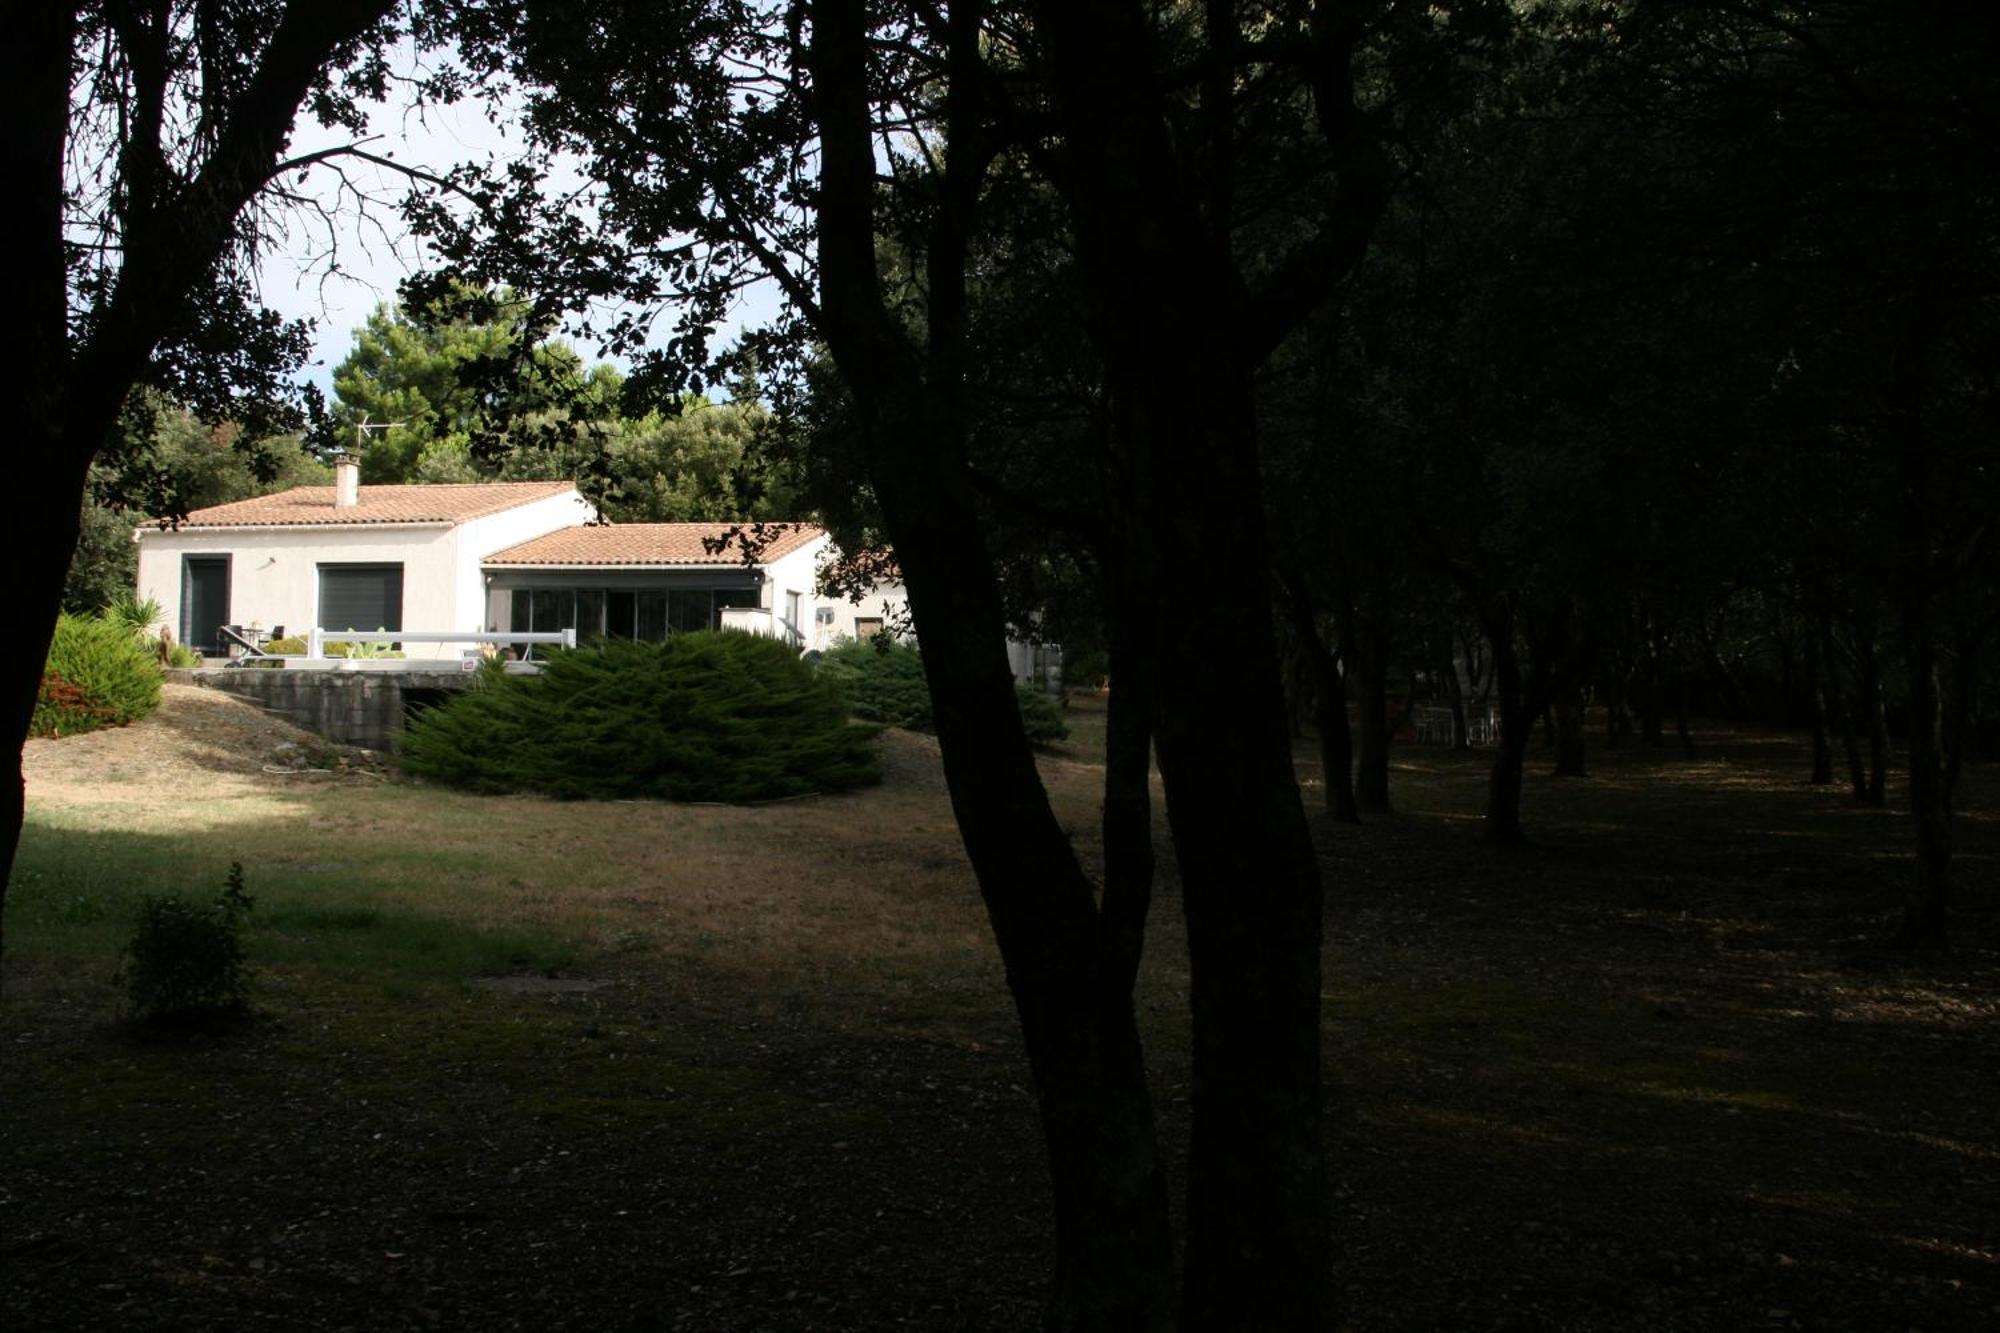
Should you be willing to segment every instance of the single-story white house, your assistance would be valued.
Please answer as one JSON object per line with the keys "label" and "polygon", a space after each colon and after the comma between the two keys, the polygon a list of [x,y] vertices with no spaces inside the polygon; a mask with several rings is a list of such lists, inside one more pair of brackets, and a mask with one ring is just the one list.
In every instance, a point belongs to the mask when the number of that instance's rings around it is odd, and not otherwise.
{"label": "single-story white house", "polygon": [[784,638],[804,649],[821,649],[840,637],[864,637],[908,622],[902,586],[882,581],[859,604],[820,594],[819,573],[837,555],[826,532],[808,524],[764,524],[749,558],[741,542],[722,544],[730,524],[597,524],[598,512],[568,481],[360,486],[357,466],[343,460],[332,487],[306,487],[195,511],[176,526],[139,528],[138,593],[159,602],[165,621],[185,643],[207,652],[223,651],[222,625],[304,637],[313,629],[468,633],[573,629],[584,639],[598,634],[654,640],[680,630],[729,626]]}

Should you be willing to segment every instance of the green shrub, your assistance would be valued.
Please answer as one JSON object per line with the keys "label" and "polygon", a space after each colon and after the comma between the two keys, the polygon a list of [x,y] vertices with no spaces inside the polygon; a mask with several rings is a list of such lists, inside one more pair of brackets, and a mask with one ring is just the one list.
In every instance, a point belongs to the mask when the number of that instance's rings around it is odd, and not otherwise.
{"label": "green shrub", "polygon": [[1058,704],[1048,693],[1017,684],[1016,691],[1028,740],[1031,744],[1044,745],[1060,741],[1068,737],[1068,728]]}
{"label": "green shrub", "polygon": [[200,667],[203,660],[200,653],[184,644],[172,643],[166,645],[166,666],[183,669]]}
{"label": "green shrub", "polygon": [[30,734],[41,738],[77,734],[107,726],[124,725],[150,713],[158,705],[162,677],[156,649],[117,620],[59,615],[31,721]]}
{"label": "green shrub", "polygon": [[838,686],[852,714],[863,719],[907,728],[928,729],[932,720],[931,703],[920,654],[916,646],[880,635],[866,640],[843,639],[823,653],[816,667],[821,677]]}
{"label": "green shrub", "polygon": [[147,639],[153,638],[152,630],[161,618],[161,606],[155,598],[140,599],[133,595],[126,595],[111,602],[100,613],[101,618],[110,623],[120,626],[136,637]]}
{"label": "green shrub", "polygon": [[[932,725],[932,707],[919,649],[911,644],[878,636],[868,640],[843,640],[823,653],[817,667],[821,675],[839,686],[853,715],[872,721],[926,731]],[[1017,696],[1030,743],[1047,744],[1064,739],[1069,733],[1058,706],[1046,694],[1017,685]]]}
{"label": "green shrub", "polygon": [[247,1008],[247,986],[240,929],[254,902],[245,890],[241,863],[232,863],[224,890],[212,904],[193,903],[178,894],[148,895],[142,900],[136,930],[124,949],[125,963],[122,978],[131,1012],[140,1021],[156,1025],[181,1024],[240,1014]]}
{"label": "green shrub", "polygon": [[308,641],[300,635],[270,640],[264,650],[270,654],[304,655],[308,650]]}
{"label": "green shrub", "polygon": [[[404,650],[393,650],[387,642],[375,641],[330,641],[322,643],[322,654],[329,658],[350,658],[356,660],[373,660],[402,659],[406,657]],[[355,632],[351,625],[347,631]],[[377,632],[383,632],[380,626]]]}
{"label": "green shrub", "polygon": [[566,799],[654,798],[743,802],[849,789],[879,780],[870,728],[851,724],[835,686],[816,677],[783,642],[738,633],[681,633],[654,645],[616,640],[549,656],[541,674],[508,674],[494,661],[482,672],[478,686],[410,719],[398,756],[406,771],[480,793],[531,791]]}

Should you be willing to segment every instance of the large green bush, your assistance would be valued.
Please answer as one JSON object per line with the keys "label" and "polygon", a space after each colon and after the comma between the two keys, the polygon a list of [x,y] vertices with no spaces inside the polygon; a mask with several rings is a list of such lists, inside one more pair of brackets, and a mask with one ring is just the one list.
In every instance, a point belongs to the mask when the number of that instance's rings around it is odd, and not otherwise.
{"label": "large green bush", "polygon": [[477,792],[537,792],[567,799],[656,798],[742,802],[848,789],[879,781],[871,728],[850,723],[838,689],[813,674],[783,642],[732,632],[681,633],[658,645],[618,641],[551,655],[540,675],[506,674],[496,662],[481,675],[481,685],[413,718],[402,737],[399,760],[412,773]]}
{"label": "large green bush", "polygon": [[150,713],[159,703],[162,677],[156,647],[116,619],[74,616],[66,613],[59,615],[29,729],[32,736],[49,737],[78,734],[107,726],[127,724]]}
{"label": "large green bush", "polygon": [[[837,643],[823,654],[817,666],[822,677],[838,684],[854,716],[895,726],[926,730],[932,725],[932,707],[919,649],[910,643],[881,639],[848,640]],[[1017,696],[1030,743],[1047,744],[1064,739],[1069,732],[1057,705],[1046,694],[1017,685]]]}

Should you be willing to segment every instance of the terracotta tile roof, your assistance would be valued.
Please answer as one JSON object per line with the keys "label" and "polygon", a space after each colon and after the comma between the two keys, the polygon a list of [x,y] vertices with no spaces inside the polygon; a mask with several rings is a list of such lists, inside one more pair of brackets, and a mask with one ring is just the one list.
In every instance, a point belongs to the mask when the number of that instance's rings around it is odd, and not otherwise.
{"label": "terracotta tile roof", "polygon": [[[738,541],[715,553],[705,543],[719,541],[738,526],[755,541],[754,526],[722,523],[630,523],[563,528],[485,557],[482,563],[489,567],[569,566],[742,565],[744,547]],[[767,564],[823,536],[823,530],[812,524],[762,524],[762,535],[771,539],[762,549],[759,562]]]}
{"label": "terracotta tile roof", "polygon": [[343,524],[460,523],[575,489],[570,481],[539,481],[448,484],[361,485],[357,505],[336,509],[332,486],[309,486],[193,511],[181,522],[182,529],[243,526]]}

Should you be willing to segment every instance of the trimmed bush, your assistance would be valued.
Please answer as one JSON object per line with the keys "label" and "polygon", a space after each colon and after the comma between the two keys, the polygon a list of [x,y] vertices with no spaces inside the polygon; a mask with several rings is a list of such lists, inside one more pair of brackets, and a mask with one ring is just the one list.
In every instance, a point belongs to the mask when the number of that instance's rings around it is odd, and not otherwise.
{"label": "trimmed bush", "polygon": [[[919,649],[912,644],[878,637],[867,640],[843,640],[824,652],[817,666],[821,676],[839,685],[853,715],[867,720],[920,730],[931,729],[932,707]],[[1028,738],[1032,744],[1049,744],[1064,739],[1069,732],[1056,703],[1045,694],[1017,684],[1016,692]]]}
{"label": "trimmed bush", "polygon": [[58,619],[30,726],[30,735],[41,737],[72,735],[108,726],[125,725],[152,712],[159,702],[162,677],[155,644],[137,636],[121,621],[63,614]]}
{"label": "trimmed bush", "polygon": [[398,755],[408,772],[478,793],[535,792],[565,799],[659,798],[739,803],[855,788],[879,781],[871,728],[850,723],[842,697],[831,682],[820,679],[781,641],[732,632],[683,633],[655,645],[617,640],[549,656],[540,675],[506,673],[496,661],[483,670],[478,686],[410,719]]}
{"label": "trimmed bush", "polygon": [[838,686],[852,715],[863,719],[906,728],[929,729],[932,719],[931,703],[919,650],[913,645],[883,636],[863,640],[843,639],[825,651],[816,666],[820,676]]}
{"label": "trimmed bush", "polygon": [[142,900],[136,930],[124,950],[126,962],[122,977],[133,1016],[152,1025],[186,1024],[241,1014],[247,1007],[247,987],[240,931],[254,901],[245,891],[241,863],[232,863],[224,891],[211,903],[195,903],[177,894],[149,895]]}

